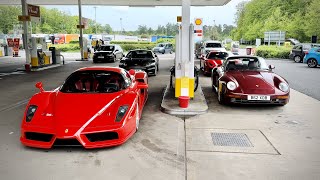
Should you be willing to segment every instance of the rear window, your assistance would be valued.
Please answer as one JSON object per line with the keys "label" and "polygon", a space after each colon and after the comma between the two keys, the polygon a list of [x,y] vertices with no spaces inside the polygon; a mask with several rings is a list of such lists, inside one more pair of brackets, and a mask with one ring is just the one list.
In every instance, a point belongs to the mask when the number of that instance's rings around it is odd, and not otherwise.
{"label": "rear window", "polygon": [[132,51],[131,56],[133,58],[153,58],[152,52],[150,51]]}
{"label": "rear window", "polygon": [[115,48],[115,46],[102,46],[97,50],[102,51],[113,51]]}
{"label": "rear window", "polygon": [[206,48],[221,48],[222,47],[221,43],[207,43],[206,46]]}

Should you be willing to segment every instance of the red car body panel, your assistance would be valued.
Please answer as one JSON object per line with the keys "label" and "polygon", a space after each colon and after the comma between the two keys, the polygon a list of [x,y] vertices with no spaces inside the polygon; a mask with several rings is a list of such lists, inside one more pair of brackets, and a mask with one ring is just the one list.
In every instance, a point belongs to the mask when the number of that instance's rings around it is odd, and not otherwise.
{"label": "red car body panel", "polygon": [[[58,88],[53,91],[45,91],[35,94],[28,103],[21,126],[21,135],[20,139],[23,145],[40,148],[51,148],[57,140],[76,140],[79,144],[86,148],[96,148],[119,145],[128,140],[136,132],[136,115],[140,119],[145,102],[146,104],[148,90],[144,89],[143,93],[138,87],[141,82],[136,76],[138,76],[143,82],[147,82],[147,75],[143,72],[137,72],[135,76],[131,76],[132,80],[131,86],[123,90],[112,93],[63,93]],[[120,68],[108,67],[92,67],[79,69],[78,71],[91,70],[111,71],[120,73],[124,70]],[[26,123],[26,118],[27,110],[30,105],[37,105],[37,109],[31,121]],[[124,105],[128,106],[128,109],[120,122],[115,122],[119,107]],[[40,133],[43,138],[43,134],[53,136],[45,141],[27,137],[27,134],[37,135]],[[98,136],[106,135],[114,137],[100,140]],[[90,134],[99,140],[93,140],[93,137],[90,142]],[[139,107],[139,111],[136,111],[137,107]]]}
{"label": "red car body panel", "polygon": [[[231,103],[254,104],[279,104],[284,105],[288,103],[290,98],[290,89],[286,92],[281,91],[279,88],[279,84],[282,82],[288,83],[285,79],[271,71],[263,70],[243,70],[245,71],[237,70],[227,71],[218,73],[214,73],[211,78],[212,82],[212,87],[216,87],[218,92],[223,98],[223,103]],[[248,95],[263,95],[270,96],[270,101],[248,101]],[[230,91],[227,87],[227,82],[232,81],[236,83],[236,89]]]}
{"label": "red car body panel", "polygon": [[218,66],[222,65],[223,61],[224,60],[218,59],[205,59],[204,62],[204,70],[203,68],[204,74],[211,74],[212,69]]}

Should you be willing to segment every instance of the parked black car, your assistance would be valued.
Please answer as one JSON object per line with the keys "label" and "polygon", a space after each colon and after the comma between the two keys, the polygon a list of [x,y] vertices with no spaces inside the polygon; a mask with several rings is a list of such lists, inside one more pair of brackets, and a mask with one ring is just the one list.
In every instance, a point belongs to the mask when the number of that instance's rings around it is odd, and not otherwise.
{"label": "parked black car", "polygon": [[303,43],[302,43],[295,45],[291,51],[290,56],[289,54],[289,58],[293,60],[298,63],[302,62],[302,61],[304,57],[306,52],[308,52],[311,48],[316,47],[320,47],[320,44]]}
{"label": "parked black car", "polygon": [[148,73],[149,74],[156,75],[158,71],[159,67],[159,60],[156,54],[149,50],[143,50],[138,49],[140,50],[133,50],[129,51],[125,58],[123,58],[120,62],[119,67],[123,68],[127,70],[134,69],[139,69],[144,71]]}
{"label": "parked black car", "polygon": [[124,56],[122,48],[118,45],[101,45],[94,53],[93,57],[93,61],[94,63],[99,62],[114,62],[117,60],[121,60]]}

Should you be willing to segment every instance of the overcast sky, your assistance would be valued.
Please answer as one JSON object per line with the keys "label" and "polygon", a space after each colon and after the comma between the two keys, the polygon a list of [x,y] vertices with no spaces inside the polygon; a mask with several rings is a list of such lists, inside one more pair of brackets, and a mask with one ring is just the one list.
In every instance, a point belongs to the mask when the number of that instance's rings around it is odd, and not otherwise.
{"label": "overcast sky", "polygon": [[[159,25],[164,25],[168,23],[176,23],[176,16],[181,15],[181,7],[151,7],[147,8],[137,7],[115,6],[97,6],[96,10],[97,18],[97,22],[103,24],[110,24],[114,30],[120,30],[121,27],[120,18],[122,18],[122,25],[125,30],[136,30],[139,24],[146,25],[155,29]],[[203,18],[204,24],[211,25],[215,22],[217,24],[223,24],[234,25],[234,20],[236,9],[236,5],[240,2],[246,0],[231,0],[228,4],[224,6],[210,7],[191,7],[191,21],[195,18]],[[57,8],[68,13],[72,15],[78,15],[78,6],[45,6],[51,8]],[[95,11],[94,6],[82,6],[82,16],[92,19],[95,19]]]}

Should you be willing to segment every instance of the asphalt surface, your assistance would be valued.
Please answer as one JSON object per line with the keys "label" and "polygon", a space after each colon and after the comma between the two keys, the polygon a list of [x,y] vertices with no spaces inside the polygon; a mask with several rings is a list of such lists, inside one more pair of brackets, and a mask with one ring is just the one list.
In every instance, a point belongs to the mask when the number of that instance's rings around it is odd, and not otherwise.
{"label": "asphalt surface", "polygon": [[275,72],[285,78],[289,83],[291,88],[296,90],[302,93],[312,97],[320,101],[320,65],[316,68],[310,68],[306,65],[308,64],[298,63],[293,62],[295,61],[289,60],[273,60],[271,59],[266,61],[268,62],[266,63],[275,65]]}

